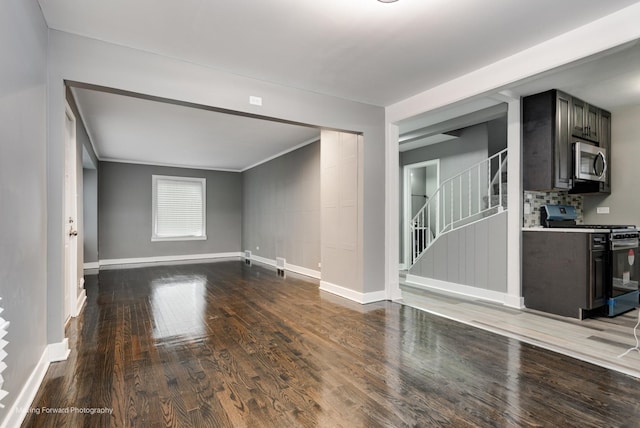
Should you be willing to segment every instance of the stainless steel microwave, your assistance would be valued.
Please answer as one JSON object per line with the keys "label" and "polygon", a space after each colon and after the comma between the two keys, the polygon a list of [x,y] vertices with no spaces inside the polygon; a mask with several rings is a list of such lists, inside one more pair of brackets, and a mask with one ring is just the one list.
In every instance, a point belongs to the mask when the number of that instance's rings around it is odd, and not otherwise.
{"label": "stainless steel microwave", "polygon": [[576,141],[573,146],[574,150],[574,179],[584,181],[606,182],[607,163],[606,150],[592,144],[582,141]]}

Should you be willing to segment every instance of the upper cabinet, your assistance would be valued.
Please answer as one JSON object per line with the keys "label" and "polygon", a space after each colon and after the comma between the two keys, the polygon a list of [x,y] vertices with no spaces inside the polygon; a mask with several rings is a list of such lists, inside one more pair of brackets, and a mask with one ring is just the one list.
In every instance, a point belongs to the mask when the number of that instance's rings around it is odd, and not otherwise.
{"label": "upper cabinet", "polygon": [[599,142],[601,131],[601,115],[602,110],[579,99],[571,96],[571,105],[572,135],[576,137],[585,139],[597,143]]}
{"label": "upper cabinet", "polygon": [[600,110],[600,133],[599,146],[606,150],[607,167],[606,172],[606,181],[601,184],[600,193],[611,194],[611,113],[605,110]]}
{"label": "upper cabinet", "polygon": [[606,161],[610,160],[611,122],[611,114],[559,90],[551,90],[522,98],[523,138],[523,182],[525,190],[543,191],[556,190],[567,191],[571,193],[610,193],[610,161],[607,165],[605,182],[577,180],[574,173],[575,163],[574,143],[581,141],[601,147]]}

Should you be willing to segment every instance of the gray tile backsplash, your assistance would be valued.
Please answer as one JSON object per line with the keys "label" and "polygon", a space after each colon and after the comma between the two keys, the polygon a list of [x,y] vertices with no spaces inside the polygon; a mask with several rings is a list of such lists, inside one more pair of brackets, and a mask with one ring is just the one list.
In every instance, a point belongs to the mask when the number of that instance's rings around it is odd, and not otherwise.
{"label": "gray tile backsplash", "polygon": [[540,209],[543,205],[550,204],[555,204],[572,205],[576,208],[577,216],[576,222],[580,224],[583,223],[583,197],[580,195],[573,195],[566,192],[546,192],[524,191],[523,199],[525,206],[530,203],[531,209],[530,214],[524,214],[523,223],[523,227],[537,227],[541,226],[540,221]]}

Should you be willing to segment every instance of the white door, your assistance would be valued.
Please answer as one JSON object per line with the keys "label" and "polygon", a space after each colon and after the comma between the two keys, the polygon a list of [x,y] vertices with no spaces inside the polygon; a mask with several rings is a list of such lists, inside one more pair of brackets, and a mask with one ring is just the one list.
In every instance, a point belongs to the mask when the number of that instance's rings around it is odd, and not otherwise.
{"label": "white door", "polygon": [[77,218],[76,155],[76,137],[75,133],[76,125],[75,116],[67,104],[65,111],[65,185],[64,189],[65,207],[64,223],[63,226],[65,236],[64,241],[65,245],[64,254],[64,282],[63,286],[64,314],[65,321],[76,314],[76,306],[78,282],[77,275],[78,248],[77,229]]}

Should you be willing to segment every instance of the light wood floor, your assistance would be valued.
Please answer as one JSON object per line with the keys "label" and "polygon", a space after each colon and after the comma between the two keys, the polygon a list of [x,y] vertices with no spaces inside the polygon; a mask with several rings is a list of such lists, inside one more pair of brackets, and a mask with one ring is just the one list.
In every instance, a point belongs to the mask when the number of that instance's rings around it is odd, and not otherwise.
{"label": "light wood floor", "polygon": [[640,378],[640,352],[635,350],[619,357],[637,344],[634,335],[634,328],[638,322],[638,309],[626,313],[613,318],[603,317],[581,320],[568,318],[526,309],[522,310],[512,309],[499,304],[425,290],[419,286],[403,283],[401,286],[404,304],[462,323],[519,340]]}
{"label": "light wood floor", "polygon": [[[51,365],[33,403],[23,427],[381,427],[631,427],[640,425],[640,381],[636,378],[400,304],[388,301],[362,305],[319,291],[318,281],[291,274],[283,279],[271,268],[234,261],[109,271],[87,278],[87,304],[81,315],[70,322],[67,332],[71,350],[69,360]],[[111,413],[91,414],[73,409],[110,409]],[[50,413],[44,409],[70,409],[65,413]]]}

